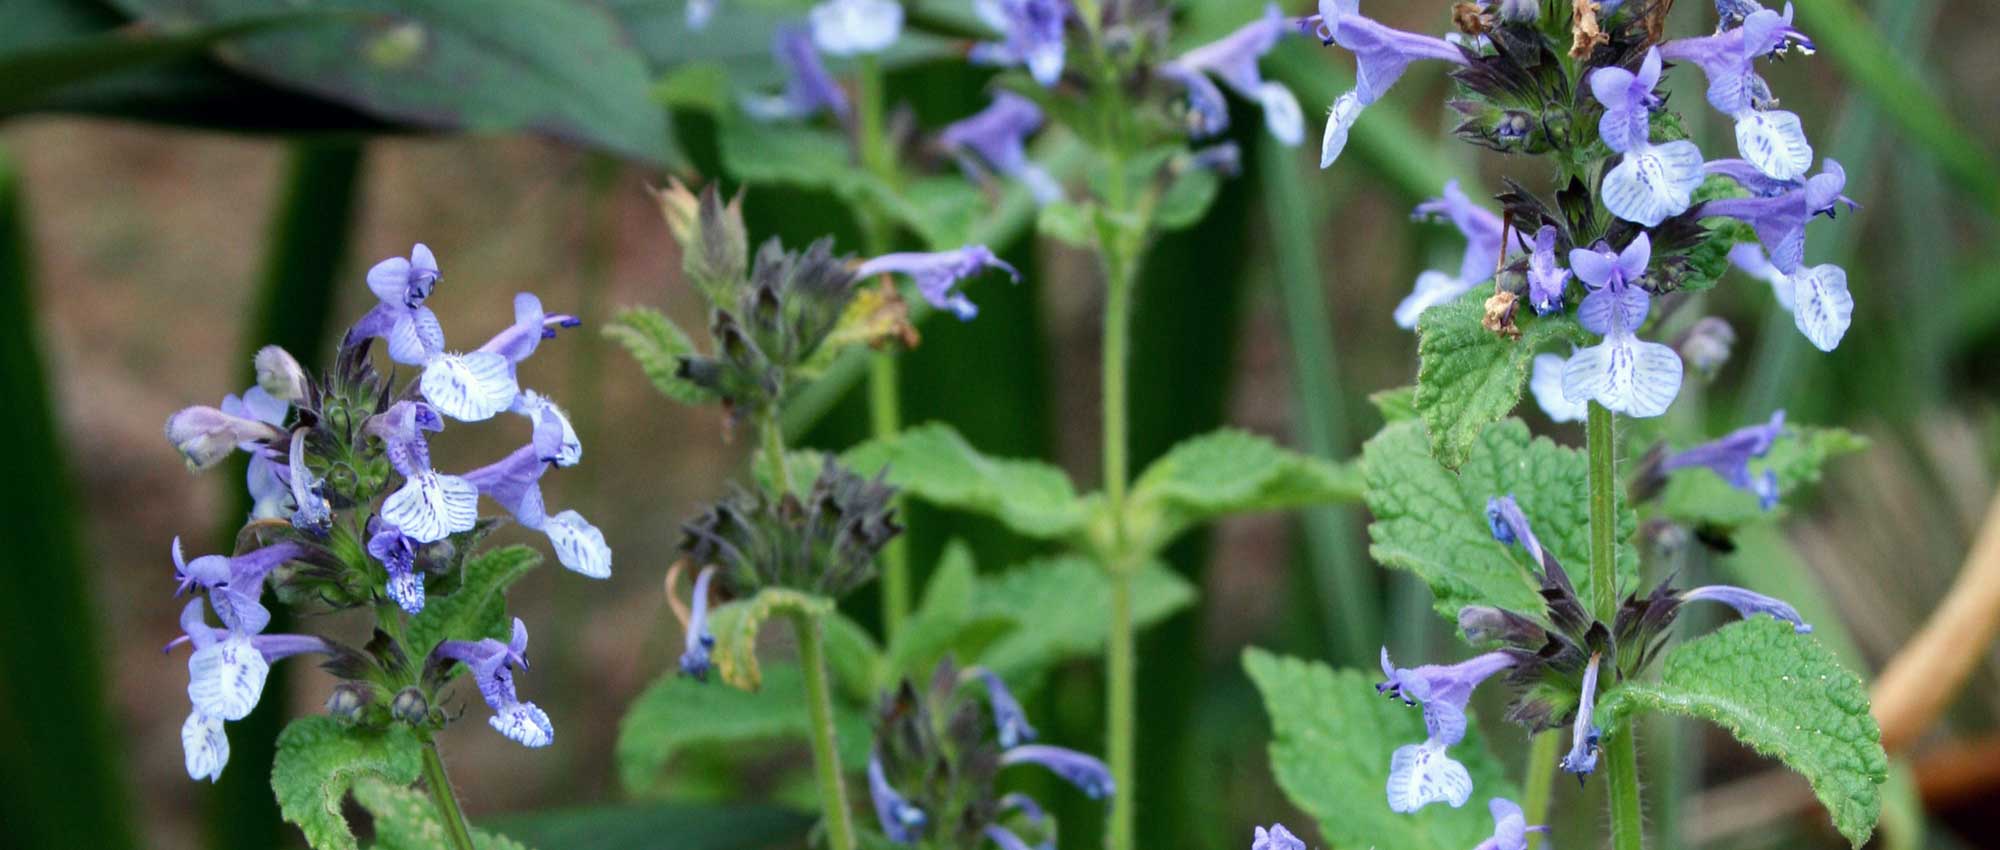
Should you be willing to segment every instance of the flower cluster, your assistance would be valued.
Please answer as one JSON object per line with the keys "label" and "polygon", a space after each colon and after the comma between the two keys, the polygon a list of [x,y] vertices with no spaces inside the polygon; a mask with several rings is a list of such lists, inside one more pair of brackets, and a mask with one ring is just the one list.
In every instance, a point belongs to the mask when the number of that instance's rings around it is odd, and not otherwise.
{"label": "flower cluster", "polygon": [[[1682,355],[1670,346],[1640,338],[1656,299],[1677,290],[1705,286],[1724,271],[1720,256],[1771,285],[1803,334],[1821,350],[1833,350],[1851,322],[1853,305],[1844,270],[1832,265],[1806,266],[1804,247],[1807,222],[1847,205],[1844,170],[1832,159],[1811,175],[1814,153],[1798,115],[1782,110],[1757,68],[1760,61],[1813,50],[1812,40],[1794,26],[1791,6],[1781,12],[1738,0],[1717,3],[1719,27],[1710,35],[1663,41],[1652,4],[1582,4],[1576,16],[1543,20],[1539,3],[1459,4],[1478,13],[1456,16],[1462,30],[1449,39],[1396,30],[1361,14],[1358,0],[1321,0],[1319,12],[1297,25],[1356,55],[1357,87],[1334,101],[1323,135],[1322,166],[1335,162],[1360,114],[1420,59],[1449,63],[1461,94],[1450,105],[1467,119],[1456,130],[1462,139],[1500,151],[1551,156],[1563,177],[1553,202],[1511,184],[1498,213],[1473,205],[1455,183],[1417,212],[1449,219],[1469,242],[1459,272],[1426,271],[1396,312],[1396,323],[1411,328],[1426,308],[1457,299],[1483,282],[1495,281],[1494,330],[1513,331],[1514,304],[1524,300],[1538,317],[1575,310],[1575,320],[1599,341],[1566,354],[1546,353],[1535,365],[1534,395],[1557,421],[1578,420],[1587,401],[1632,417],[1660,416],[1678,395],[1683,379]],[[1707,160],[1657,91],[1670,63],[1699,69],[1707,79],[1707,102],[1735,123],[1736,157]],[[1697,366],[1712,372],[1716,349],[1703,347]]]}
{"label": "flower cluster", "polygon": [[[1034,800],[1020,793],[998,794],[995,789],[998,772],[1011,765],[1034,764],[1049,770],[1093,799],[1102,799],[1114,793],[1108,768],[1098,759],[1076,751],[1031,742],[1037,735],[999,675],[977,668],[960,671],[948,658],[938,666],[927,688],[921,691],[907,680],[884,697],[875,718],[875,740],[868,766],[869,793],[880,829],[891,843],[972,850],[990,841],[1002,850],[1055,847],[1054,823]],[[984,705],[967,691],[984,691]]]}
{"label": "flower cluster", "polygon": [[[222,723],[245,718],[258,701],[271,661],[304,653],[330,654],[329,668],[345,679],[328,707],[351,721],[435,723],[433,695],[461,663],[495,712],[494,728],[528,746],[546,745],[553,735],[546,713],[515,697],[511,670],[525,666],[526,627],[515,620],[512,642],[442,640],[434,646],[406,646],[382,637],[360,650],[317,636],[264,634],[272,618],[262,599],[269,584],[285,604],[349,608],[375,606],[379,617],[420,616],[431,593],[456,591],[472,547],[497,521],[480,519],[480,497],[500,503],[520,525],[546,535],[560,562],[574,572],[597,579],[610,576],[612,555],[602,533],[573,509],[549,513],[538,482],[547,469],[580,463],[583,449],[567,416],[551,399],[519,385],[518,366],[547,338],[579,322],[572,316],[547,313],[534,294],[516,296],[513,323],[471,352],[449,351],[438,318],[425,303],[442,277],[432,251],[418,243],[409,257],[382,260],[365,277],[379,302],[347,332],[333,371],[316,379],[284,350],[269,346],[256,356],[257,385],[212,407],[187,407],[168,418],[165,435],[193,469],[207,469],[239,450],[249,455],[247,487],[254,506],[234,554],[185,558],[178,538],[171,549],[179,594],[201,591],[223,626],[208,625],[201,600],[190,601],[181,615],[184,636],[169,645],[191,644],[189,695],[194,708],[182,732],[190,777],[215,779],[229,756]],[[428,435],[443,431],[447,419],[476,423],[505,412],[520,416],[528,426],[523,446],[493,464],[454,474],[432,465]],[[371,363],[370,348],[383,339],[390,361],[418,370],[401,389]],[[423,676],[408,668],[408,657],[427,658]]]}

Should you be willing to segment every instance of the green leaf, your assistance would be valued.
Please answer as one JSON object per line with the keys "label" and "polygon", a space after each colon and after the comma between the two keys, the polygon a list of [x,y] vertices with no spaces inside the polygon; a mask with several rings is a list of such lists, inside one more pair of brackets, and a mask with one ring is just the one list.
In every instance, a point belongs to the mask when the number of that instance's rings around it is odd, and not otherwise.
{"label": "green leaf", "polygon": [[992,213],[986,197],[976,186],[956,175],[913,178],[903,185],[891,184],[850,157],[847,138],[838,132],[805,124],[755,121],[732,115],[719,122],[718,143],[724,167],[738,180],[759,184],[789,185],[830,191],[852,206],[881,210],[916,233],[932,248],[955,248],[971,240],[976,227]]}
{"label": "green leaf", "polygon": [[[807,741],[809,732],[802,671],[795,663],[772,664],[764,672],[762,688],[755,693],[670,673],[659,677],[634,701],[620,724],[615,754],[620,780],[628,793],[638,796],[658,796],[666,789],[667,769],[677,755],[697,747],[768,741]],[[853,703],[835,702],[836,733],[843,763],[858,767],[864,763],[871,738],[866,715]]]}
{"label": "green leaf", "polygon": [[[1502,545],[1493,539],[1485,513],[1487,499],[1512,493],[1542,543],[1564,566],[1582,600],[1592,600],[1588,562],[1588,462],[1584,453],[1541,438],[1531,438],[1526,424],[1513,418],[1488,426],[1471,446],[1466,462],[1456,473],[1441,466],[1431,453],[1420,422],[1404,421],[1387,426],[1362,449],[1369,508],[1376,520],[1369,526],[1370,554],[1384,565],[1411,571],[1431,586],[1437,611],[1455,623],[1458,609],[1469,604],[1491,605],[1535,615],[1544,608],[1539,592],[1539,569],[1519,546]],[[1637,587],[1637,553],[1630,541],[1637,528],[1636,514],[1621,503],[1616,561],[1622,592]]]}
{"label": "green leaf", "polygon": [[1764,616],[1729,624],[1713,633],[1678,646],[1667,654],[1659,682],[1628,682],[1607,693],[1599,706],[1610,734],[1625,734],[1624,722],[1641,710],[1662,711],[1709,720],[1761,754],[1778,758],[1807,779],[1839,830],[1856,848],[1865,843],[1877,822],[1888,764],[1863,683],[1813,636],[1796,634],[1791,626]]}
{"label": "green leaf", "polygon": [[1226,515],[1361,500],[1363,485],[1361,471],[1281,448],[1268,439],[1238,430],[1224,429],[1183,441],[1147,468],[1135,482],[1127,508],[1126,533],[1142,553],[1157,551],[1188,527]]}
{"label": "green leaf", "polygon": [[176,60],[196,58],[215,45],[256,32],[317,24],[340,19],[325,12],[259,14],[226,24],[195,27],[168,35],[155,31],[124,29],[103,31],[0,52],[0,113],[11,112],[63,87],[94,78],[123,73]]}
{"label": "green leaf", "polygon": [[[414,651],[427,654],[442,640],[478,640],[484,638],[507,640],[511,635],[511,620],[507,617],[505,593],[510,586],[542,562],[540,553],[529,547],[517,544],[490,550],[474,555],[464,566],[463,581],[458,589],[450,594],[427,601],[424,610],[410,621],[407,631],[407,643]],[[412,662],[421,664],[421,656]]]}
{"label": "green leaf", "polygon": [[1386,423],[1394,423],[1417,418],[1417,412],[1415,403],[1416,389],[1414,385],[1373,392],[1368,397],[1369,402],[1375,407]]}
{"label": "green leaf", "polygon": [[974,564],[969,548],[961,541],[950,542],[928,581],[920,604],[889,646],[888,655],[894,670],[906,674],[932,665],[952,648],[953,643],[972,618],[976,580]]}
{"label": "green leaf", "polygon": [[[500,15],[486,0],[303,0],[286,6],[290,11],[356,12],[354,19],[304,29],[262,33],[233,41],[220,58],[254,75],[348,105],[382,118],[422,126],[489,132],[531,131],[661,165],[679,158],[670,145],[664,112],[651,101],[649,71],[617,20],[600,7],[557,0],[513,0]],[[270,5],[260,0],[116,0],[117,6],[169,32],[241,21],[268,13]]]}
{"label": "green leaf", "polygon": [[[446,844],[444,828],[428,795],[408,787],[372,778],[364,778],[353,786],[355,799],[374,817],[375,839],[373,850],[433,850]],[[528,846],[504,836],[474,827],[470,832],[477,850],[529,850]]]}
{"label": "green leaf", "polygon": [[[1668,517],[1682,523],[1726,530],[1772,518],[1779,513],[1762,509],[1756,496],[1732,487],[1708,468],[1692,468],[1673,472],[1660,496],[1660,508]],[[1861,451],[1870,445],[1866,438],[1843,429],[1793,426],[1786,429],[1765,458],[1750,463],[1752,476],[1761,476],[1766,469],[1776,472],[1780,494],[1791,495],[1820,481],[1825,463],[1836,457]]]}
{"label": "green leaf", "polygon": [[[1033,561],[998,573],[981,576],[975,596],[975,619],[1001,618],[1014,621],[1018,627],[1002,636],[977,657],[980,663],[1013,682],[1029,679],[1057,663],[1101,654],[1109,634],[1104,612],[1109,608],[1111,590],[1109,577],[1093,560],[1073,555]],[[1135,628],[1145,628],[1192,604],[1197,591],[1186,579],[1156,561],[1133,575],[1133,613]]]}
{"label": "green leaf", "polygon": [[272,787],[285,820],[299,826],[311,846],[317,850],[356,850],[358,845],[341,811],[346,794],[357,780],[372,776],[404,786],[415,782],[422,770],[422,747],[411,728],[398,724],[381,733],[350,728],[328,716],[318,715],[293,720],[280,735],[271,777]]}
{"label": "green leaf", "polygon": [[848,617],[836,610],[824,619],[824,627],[828,666],[842,693],[861,704],[869,703],[877,696],[886,680],[886,662],[883,651],[868,632]]}
{"label": "green leaf", "polygon": [[715,666],[723,682],[746,691],[756,691],[762,686],[762,676],[756,656],[757,639],[763,624],[774,614],[788,613],[821,618],[834,611],[831,600],[784,588],[766,587],[749,599],[733,601],[712,610],[710,616],[711,629],[717,639],[713,655]]}
{"label": "green leaf", "polygon": [[661,312],[647,307],[629,307],[620,311],[601,331],[604,336],[620,343],[636,361],[647,378],[661,393],[682,404],[699,405],[714,401],[714,396],[678,376],[680,357],[695,353],[695,346],[687,334]]}
{"label": "green leaf", "polygon": [[1213,203],[1220,190],[1220,179],[1213,169],[1189,166],[1176,176],[1161,197],[1153,212],[1152,223],[1160,231],[1176,231],[1192,226],[1200,221]]}
{"label": "green leaf", "polygon": [[989,458],[979,453],[948,425],[933,423],[912,428],[886,440],[877,440],[857,446],[845,455],[846,463],[861,475],[871,475],[887,466],[889,482],[914,497],[938,505],[992,516],[1020,534],[1041,539],[1073,538],[1084,530],[1091,517],[1090,502],[1078,497],[1067,476],[1058,468],[1038,461]]}
{"label": "green leaf", "polygon": [[1484,801],[1496,797],[1520,799],[1499,764],[1488,752],[1475,724],[1470,724],[1465,740],[1451,749],[1451,756],[1464,764],[1474,780],[1474,804],[1457,809],[1434,803],[1409,816],[1390,811],[1384,794],[1393,750],[1426,739],[1421,710],[1378,696],[1374,674],[1355,670],[1335,671],[1323,664],[1274,655],[1254,648],[1244,651],[1243,665],[1260,692],[1274,729],[1269,751],[1274,774],[1290,801],[1316,819],[1329,848],[1349,850],[1378,847],[1400,850],[1463,850],[1491,837],[1494,825]]}
{"label": "green leaf", "polygon": [[1061,200],[1040,207],[1035,223],[1037,233],[1078,249],[1091,249],[1096,245],[1095,208],[1091,204]]}
{"label": "green leaf", "polygon": [[707,805],[680,802],[601,805],[496,815],[480,819],[510,835],[544,848],[589,848],[593,850],[660,850],[663,836],[672,836],[672,850],[767,850],[771,848],[803,846],[813,818],[797,811],[770,805]]}
{"label": "green leaf", "polygon": [[1482,285],[1453,302],[1424,311],[1418,323],[1420,361],[1415,405],[1430,433],[1431,450],[1446,467],[1458,468],[1484,427],[1508,415],[1520,399],[1533,356],[1551,343],[1564,340],[1579,344],[1587,341],[1579,326],[1567,316],[1533,317],[1526,310],[1516,311],[1522,334],[1515,340],[1484,328],[1484,303],[1492,291]]}

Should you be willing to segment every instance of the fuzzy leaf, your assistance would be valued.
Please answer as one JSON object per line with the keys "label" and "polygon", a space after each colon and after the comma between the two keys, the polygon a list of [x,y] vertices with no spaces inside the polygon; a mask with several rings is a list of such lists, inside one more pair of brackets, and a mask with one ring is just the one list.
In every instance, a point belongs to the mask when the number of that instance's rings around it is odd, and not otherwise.
{"label": "fuzzy leaf", "polygon": [[[375,839],[373,850],[429,850],[450,845],[429,796],[410,787],[392,784],[375,778],[365,778],[355,784],[354,797],[374,817]],[[526,845],[501,835],[474,827],[470,834],[477,850],[529,850]]]}
{"label": "fuzzy leaf", "polygon": [[[1484,510],[1489,498],[1513,494],[1540,540],[1564,566],[1586,606],[1592,599],[1588,566],[1588,461],[1583,452],[1530,436],[1527,426],[1516,418],[1489,425],[1472,444],[1465,463],[1456,473],[1441,466],[1431,453],[1420,422],[1404,421],[1388,425],[1363,447],[1363,465],[1367,479],[1367,503],[1375,519],[1369,526],[1371,556],[1385,565],[1411,571],[1431,586],[1437,611],[1455,623],[1458,609],[1469,604],[1491,605],[1533,616],[1544,610],[1539,593],[1539,569],[1520,547],[1494,541]],[[1630,541],[1637,528],[1636,514],[1621,504],[1616,567],[1622,592],[1636,588],[1637,554]]]}
{"label": "fuzzy leaf", "polygon": [[1237,430],[1225,429],[1183,441],[1146,469],[1136,481],[1127,507],[1126,532],[1141,552],[1157,551],[1190,526],[1226,515],[1361,500],[1363,482],[1358,470],[1287,450],[1264,438]]}
{"label": "fuzzy leaf", "polygon": [[[1661,511],[1677,522],[1726,530],[1773,517],[1779,512],[1762,510],[1755,495],[1735,489],[1706,467],[1675,471],[1660,496]],[[1766,469],[1776,472],[1780,494],[1791,495],[1820,481],[1825,463],[1836,457],[1861,451],[1870,445],[1866,438],[1841,428],[1788,427],[1765,458],[1750,463],[1752,476],[1761,476]]]}
{"label": "fuzzy leaf", "polygon": [[1623,722],[1640,710],[1661,711],[1705,719],[1716,724],[1756,751],[1777,758],[1804,776],[1832,816],[1834,826],[1858,848],[1868,839],[1878,819],[1888,764],[1863,682],[1843,667],[1814,636],[1796,634],[1791,626],[1763,616],[1727,625],[1713,633],[1678,646],[1666,655],[1663,674],[1658,682],[1629,682],[1607,693],[1599,708],[1610,734],[1624,734]]}
{"label": "fuzzy leaf", "polygon": [[[635,796],[658,796],[667,789],[668,769],[675,757],[692,748],[771,741],[807,741],[809,732],[802,672],[795,662],[772,663],[764,673],[762,689],[754,693],[671,673],[658,677],[632,704],[620,724],[615,756],[624,790]],[[857,768],[865,764],[870,737],[867,720],[862,710],[845,701],[835,701],[836,735],[843,763]]]}
{"label": "fuzzy leaf", "polygon": [[862,444],[845,454],[846,463],[859,474],[872,475],[887,466],[889,482],[916,498],[942,506],[991,516],[1021,534],[1042,539],[1065,539],[1080,534],[1091,518],[1090,502],[1078,497],[1064,471],[1040,461],[990,458],[978,452],[948,425],[933,423],[909,429],[892,438]]}
{"label": "fuzzy leaf", "polygon": [[[424,610],[410,621],[407,632],[407,643],[413,650],[427,654],[445,639],[474,641],[488,637],[505,641],[511,636],[511,619],[507,617],[505,595],[508,588],[542,562],[542,555],[532,548],[517,544],[486,551],[470,558],[463,567],[464,582],[451,594],[427,601]],[[453,665],[453,671],[462,670],[464,665]],[[421,664],[421,656],[412,662]]]}
{"label": "fuzzy leaf", "polygon": [[713,655],[715,666],[723,682],[746,691],[756,691],[762,686],[762,676],[756,656],[757,640],[763,624],[772,616],[779,613],[794,613],[809,616],[826,616],[834,611],[831,600],[784,588],[766,587],[749,599],[733,601],[711,611],[711,629],[717,640]]}
{"label": "fuzzy leaf", "polygon": [[1417,418],[1415,399],[1416,389],[1414,385],[1378,391],[1369,395],[1368,399],[1382,417],[1385,423],[1393,423]]}
{"label": "fuzzy leaf", "polygon": [[695,352],[694,345],[686,333],[661,312],[647,307],[630,307],[622,310],[600,331],[608,338],[619,342],[636,361],[647,378],[659,391],[675,401],[690,405],[700,405],[714,400],[713,396],[698,386],[681,378],[677,374],[681,357]]}
{"label": "fuzzy leaf", "polygon": [[1463,763],[1474,780],[1472,804],[1456,809],[1436,803],[1408,815],[1391,812],[1385,795],[1391,757],[1396,748],[1426,739],[1421,710],[1377,695],[1375,674],[1352,670],[1336,671],[1321,663],[1274,655],[1254,648],[1244,652],[1243,665],[1262,696],[1274,730],[1269,752],[1275,778],[1291,802],[1315,818],[1328,847],[1349,850],[1376,847],[1404,850],[1465,850],[1491,837],[1494,825],[1484,801],[1496,797],[1520,799],[1495,758],[1488,752],[1475,722],[1449,755]]}
{"label": "fuzzy leaf", "polygon": [[[1095,562],[1077,555],[1032,561],[996,574],[981,576],[975,596],[974,619],[1007,619],[1017,625],[978,655],[978,661],[1011,681],[1027,679],[1058,663],[1101,654],[1108,637],[1106,616],[1111,594],[1110,578]],[[1186,579],[1156,561],[1133,575],[1133,615],[1135,628],[1146,628],[1193,603],[1197,591]]]}
{"label": "fuzzy leaf", "polygon": [[355,850],[359,846],[342,813],[343,802],[354,782],[370,776],[403,786],[415,782],[422,770],[422,748],[411,728],[399,724],[379,733],[347,727],[329,716],[319,715],[294,719],[280,734],[270,780],[284,819],[300,827],[309,845],[317,850]]}
{"label": "fuzzy leaf", "polygon": [[1484,302],[1493,292],[1481,285],[1454,302],[1425,310],[1418,323],[1420,361],[1415,405],[1429,432],[1431,450],[1445,467],[1458,468],[1485,427],[1508,415],[1520,400],[1533,356],[1554,342],[1566,340],[1579,345],[1588,340],[1578,324],[1567,316],[1535,317],[1530,310],[1521,309],[1515,314],[1522,334],[1515,340],[1484,328]]}

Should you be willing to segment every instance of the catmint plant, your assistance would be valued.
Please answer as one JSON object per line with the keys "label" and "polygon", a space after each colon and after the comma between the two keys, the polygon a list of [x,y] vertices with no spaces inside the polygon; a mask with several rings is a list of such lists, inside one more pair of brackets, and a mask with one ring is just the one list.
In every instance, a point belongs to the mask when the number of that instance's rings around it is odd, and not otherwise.
{"label": "catmint plant", "polygon": [[[500,503],[521,526],[545,535],[564,567],[589,578],[609,578],[613,557],[602,533],[573,509],[551,513],[538,484],[545,471],[580,463],[583,449],[565,413],[548,397],[521,387],[519,368],[543,340],[579,323],[572,316],[547,313],[534,294],[517,295],[511,323],[471,352],[451,351],[437,317],[426,304],[443,278],[434,253],[418,243],[409,256],[382,260],[365,277],[379,302],[347,331],[331,369],[316,377],[283,349],[268,347],[255,356],[258,384],[214,407],[189,407],[168,418],[165,436],[195,470],[211,467],[237,450],[251,455],[247,487],[255,503],[230,552],[188,558],[178,537],[170,548],[178,595],[199,594],[181,610],[182,633],[167,649],[188,645],[190,713],[181,733],[190,778],[215,780],[230,760],[226,723],[246,718],[259,702],[271,663],[310,654],[341,680],[326,703],[329,717],[296,720],[281,739],[274,784],[286,813],[316,845],[346,831],[344,824],[305,812],[292,797],[361,769],[406,786],[422,776],[436,809],[438,836],[460,850],[474,847],[433,738],[460,713],[454,681],[467,678],[491,711],[486,722],[501,735],[531,749],[552,745],[556,729],[548,713],[523,696],[515,675],[527,669],[528,628],[505,613],[504,592],[537,558],[521,547],[481,550],[478,545],[505,520],[480,516],[481,497]],[[476,422],[516,413],[522,447],[491,465],[464,471],[441,471],[432,463],[429,440],[451,421]],[[270,633],[268,599],[302,614],[356,609],[373,614],[372,635],[359,642],[335,635]],[[413,372],[380,371],[371,353],[379,338],[390,361]]]}

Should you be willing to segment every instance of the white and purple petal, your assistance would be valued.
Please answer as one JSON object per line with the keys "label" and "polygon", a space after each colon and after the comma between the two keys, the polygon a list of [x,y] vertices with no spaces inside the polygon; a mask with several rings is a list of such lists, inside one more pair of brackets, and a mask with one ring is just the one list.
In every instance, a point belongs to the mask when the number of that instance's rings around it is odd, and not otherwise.
{"label": "white and purple petal", "polygon": [[1607,209],[1621,219],[1650,227],[1687,210],[1691,204],[1693,193],[1703,181],[1702,156],[1697,146],[1690,142],[1684,140],[1646,146],[1626,152],[1622,160],[1605,177],[1602,188],[1603,201]]}
{"label": "white and purple petal", "polygon": [[1830,352],[1836,348],[1851,324],[1854,305],[1844,269],[1836,265],[1824,264],[1803,269],[1792,277],[1793,314],[1796,327],[1820,350]]}
{"label": "white and purple petal", "polygon": [[1339,96],[1330,107],[1323,135],[1320,157],[1320,169],[1328,168],[1337,160],[1347,144],[1350,131],[1365,107],[1356,91],[1349,91]]}
{"label": "white and purple petal", "polygon": [[449,417],[468,422],[483,421],[509,408],[519,392],[511,363],[499,352],[475,351],[467,354],[447,354],[433,358],[425,367],[420,380],[420,389],[425,399],[440,412]]}
{"label": "white and purple petal", "polygon": [[404,486],[383,501],[381,518],[401,529],[402,533],[418,543],[429,543],[441,540],[453,534],[471,530],[478,523],[477,503],[479,492],[466,478],[427,470],[407,479]]}
{"label": "white and purple petal", "polygon": [[1443,745],[1427,742],[1400,746],[1392,755],[1386,791],[1391,810],[1398,813],[1413,813],[1432,803],[1444,802],[1455,808],[1461,807],[1469,800],[1473,785],[1468,769],[1448,755]]}
{"label": "white and purple petal", "polygon": [[255,646],[248,634],[232,634],[193,651],[188,663],[189,675],[188,695],[197,711],[228,721],[244,719],[255,708],[269,674],[269,663]]}
{"label": "white and purple petal", "polygon": [[181,731],[186,771],[191,780],[207,779],[212,782],[219,780],[230,754],[229,742],[224,729],[224,720],[195,708],[188,716]]}
{"label": "white and purple petal", "polygon": [[561,564],[572,571],[590,578],[603,579],[610,577],[612,566],[612,552],[602,532],[574,510],[565,510],[549,518],[542,529],[547,534]]}
{"label": "white and purple petal", "polygon": [[1565,397],[1563,389],[1563,373],[1567,358],[1553,353],[1542,353],[1533,359],[1529,388],[1537,403],[1551,420],[1558,423],[1583,422],[1587,415],[1587,402],[1573,402]]}
{"label": "white and purple petal", "polygon": [[1774,110],[1764,111],[1748,110],[1738,115],[1735,124],[1735,134],[1740,154],[1761,172],[1774,179],[1788,181],[1803,178],[1811,167],[1813,151],[1797,115],[1788,111]]}
{"label": "white and purple petal", "polygon": [[1595,401],[1611,410],[1644,419],[1662,414],[1676,397],[1682,381],[1683,367],[1678,355],[1668,346],[1642,340],[1627,331],[1610,335],[1597,345],[1580,349],[1571,356],[1565,365],[1563,376],[1563,395],[1571,402]]}
{"label": "white and purple petal", "polygon": [[489,720],[489,724],[504,736],[527,748],[542,748],[552,743],[554,732],[549,716],[533,702],[516,702],[496,708],[495,714]]}

